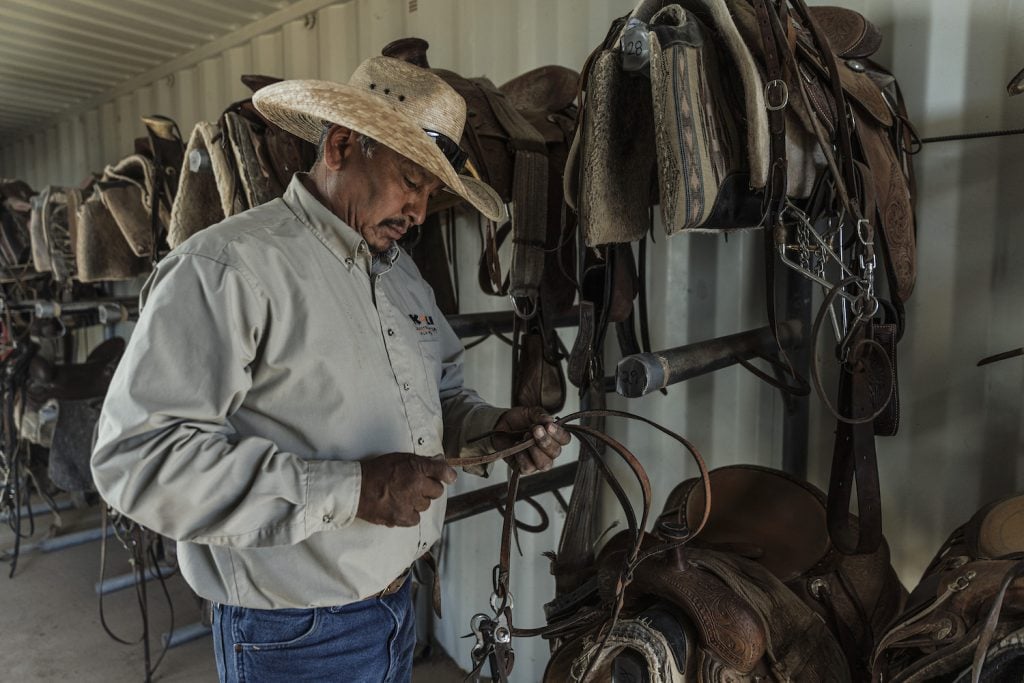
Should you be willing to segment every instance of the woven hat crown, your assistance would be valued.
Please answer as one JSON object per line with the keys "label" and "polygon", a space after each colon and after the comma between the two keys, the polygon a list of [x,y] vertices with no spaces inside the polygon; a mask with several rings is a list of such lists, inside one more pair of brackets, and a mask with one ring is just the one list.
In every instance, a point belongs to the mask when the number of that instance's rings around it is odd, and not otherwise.
{"label": "woven hat crown", "polygon": [[375,57],[366,60],[358,66],[349,81],[349,85],[363,89],[385,100],[397,111],[417,122],[421,128],[440,133],[457,142],[461,139],[466,115],[465,101],[459,94],[439,77],[429,71],[403,61],[386,57]]}

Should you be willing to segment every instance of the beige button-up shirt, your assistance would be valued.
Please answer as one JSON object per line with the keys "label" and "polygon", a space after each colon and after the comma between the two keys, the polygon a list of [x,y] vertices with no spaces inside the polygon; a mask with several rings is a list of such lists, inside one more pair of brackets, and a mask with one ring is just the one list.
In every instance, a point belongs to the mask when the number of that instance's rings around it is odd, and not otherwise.
{"label": "beige button-up shirt", "polygon": [[374,267],[368,247],[358,234],[314,198],[296,176],[282,198],[231,218],[192,237],[160,262],[142,290],[140,318],[110,387],[100,420],[92,467],[99,493],[116,509],[144,525],[179,541],[178,557],[183,576],[199,595],[217,602],[257,608],[278,608],[343,605],[379,592],[440,537],[446,499],[436,499],[415,528],[386,528],[355,518],[361,483],[359,460],[391,452],[456,456],[476,453],[466,440],[491,430],[500,412],[463,385],[462,346],[435,304],[433,293],[407,255]]}

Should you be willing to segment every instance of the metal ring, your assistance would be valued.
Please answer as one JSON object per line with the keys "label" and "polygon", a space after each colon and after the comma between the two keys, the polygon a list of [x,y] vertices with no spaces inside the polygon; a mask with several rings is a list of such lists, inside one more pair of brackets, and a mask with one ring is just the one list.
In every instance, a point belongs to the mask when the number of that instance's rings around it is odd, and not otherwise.
{"label": "metal ring", "polygon": [[858,238],[863,246],[871,246],[874,240],[868,240],[864,232],[864,226],[870,227],[870,222],[867,218],[862,218],[857,220],[857,232]]}
{"label": "metal ring", "polygon": [[509,299],[512,305],[513,310],[516,316],[525,321],[532,319],[538,313],[538,299],[534,296],[521,297],[529,301],[530,306],[527,313],[521,312],[516,296],[509,294]]}
{"label": "metal ring", "polygon": [[[499,601],[501,600],[497,593],[492,593],[489,602],[491,608],[497,615],[499,610],[498,609],[500,605]],[[507,591],[505,602],[507,607],[510,609],[514,609],[514,599],[511,591]]]}

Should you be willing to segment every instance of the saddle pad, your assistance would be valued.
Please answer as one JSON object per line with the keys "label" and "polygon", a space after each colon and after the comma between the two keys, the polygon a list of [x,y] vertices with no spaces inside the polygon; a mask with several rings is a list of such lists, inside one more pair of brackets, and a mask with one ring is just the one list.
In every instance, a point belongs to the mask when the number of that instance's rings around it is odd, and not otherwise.
{"label": "saddle pad", "polygon": [[640,240],[649,227],[649,210],[656,181],[654,124],[650,86],[646,76],[622,71],[619,50],[603,50],[594,61],[587,83],[587,91],[578,152],[580,156],[576,170],[580,173],[578,201],[581,225],[587,246]]}
{"label": "saddle pad", "polygon": [[31,215],[29,225],[32,261],[33,267],[37,272],[43,273],[50,272],[52,268],[49,247],[44,229],[43,218],[43,210],[45,199],[43,195],[37,195],[31,198]]}
{"label": "saddle pad", "polygon": [[102,398],[79,401],[58,401],[59,411],[53,433],[48,460],[48,476],[55,486],[65,491],[94,491],[95,487],[90,468],[90,460],[94,430],[102,408]]}
{"label": "saddle pad", "polygon": [[116,281],[132,279],[145,272],[149,267],[149,260],[136,255],[129,245],[117,223],[98,195],[94,194],[79,207],[77,215],[77,227],[74,245],[78,272],[78,278],[81,282]]}
{"label": "saddle pad", "polygon": [[[154,162],[138,153],[124,158],[115,164],[107,166],[98,184],[101,200],[117,223],[135,255],[143,257],[152,255],[154,247],[152,216],[152,202],[155,178]],[[165,225],[168,217],[165,211],[158,211],[158,220]]]}
{"label": "saddle pad", "polygon": [[167,237],[168,245],[173,249],[197,232],[218,222],[235,213],[235,198],[238,191],[238,181],[225,150],[223,131],[215,123],[199,122],[192,131],[187,148],[178,190],[172,206]]}
{"label": "saddle pad", "polygon": [[31,198],[32,212],[30,222],[31,249],[34,267],[38,272],[51,272],[56,281],[63,281],[72,277],[75,271],[74,256],[69,234],[67,220],[67,196],[65,188],[47,186],[41,193]]}

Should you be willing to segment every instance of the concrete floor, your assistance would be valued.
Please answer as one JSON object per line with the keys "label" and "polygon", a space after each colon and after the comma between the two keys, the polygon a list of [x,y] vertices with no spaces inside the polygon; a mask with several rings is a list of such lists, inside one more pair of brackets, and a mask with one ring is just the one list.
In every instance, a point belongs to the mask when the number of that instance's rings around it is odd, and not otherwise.
{"label": "concrete floor", "polygon": [[[99,577],[100,543],[96,541],[54,552],[31,551],[22,553],[14,579],[8,579],[9,561],[0,562],[0,631],[3,635],[3,645],[0,649],[0,683],[61,682],[92,683],[137,683],[144,680],[144,657],[142,645],[123,645],[111,639],[101,626],[95,585]],[[152,680],[164,683],[191,683],[217,680],[210,637],[203,637],[169,650]],[[134,589],[130,588],[104,597],[104,609],[108,625],[124,640],[137,640],[141,631],[141,619]],[[431,660],[417,665],[413,678],[414,683],[459,683],[466,675],[435,646]],[[166,581],[173,606],[176,627],[200,621],[197,600],[177,573]],[[147,584],[150,609],[151,639],[154,659],[160,652],[160,635],[170,628],[170,614],[158,581]],[[98,507],[63,512],[61,534],[99,527]],[[113,537],[108,542],[107,577],[130,572],[125,551]],[[35,536],[22,544],[37,541],[47,536],[52,518],[47,515],[37,519]],[[0,530],[0,554],[13,546],[14,536],[5,523]]]}

